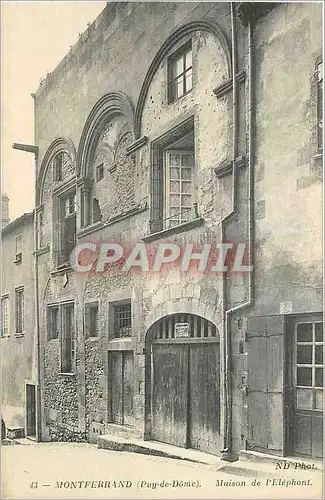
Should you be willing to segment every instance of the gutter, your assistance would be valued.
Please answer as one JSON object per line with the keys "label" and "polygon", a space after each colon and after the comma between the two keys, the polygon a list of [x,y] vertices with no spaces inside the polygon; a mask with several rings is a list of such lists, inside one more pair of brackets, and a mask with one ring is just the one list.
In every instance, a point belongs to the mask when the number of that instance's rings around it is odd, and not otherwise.
{"label": "gutter", "polygon": [[[231,326],[230,322],[232,313],[236,312],[253,304],[255,292],[254,283],[254,254],[252,246],[254,239],[255,230],[254,223],[254,173],[253,169],[254,155],[254,143],[253,139],[254,119],[253,64],[253,58],[252,54],[253,44],[253,28],[251,18],[248,22],[248,140],[248,189],[249,193],[248,198],[248,239],[250,259],[250,263],[253,267],[248,276],[248,300],[240,305],[227,309],[227,281],[225,273],[223,276],[223,307],[224,329],[224,392],[225,396],[224,401],[224,447],[221,451],[223,460],[232,461],[236,459],[232,450],[232,368],[231,361],[232,351]],[[236,160],[238,148],[238,97],[236,76],[237,66],[237,48],[235,16],[235,4],[231,2],[232,49],[232,68],[233,90],[233,153],[232,186],[233,190],[232,195],[232,210],[221,220],[222,236],[224,242],[225,225],[233,216],[237,211],[237,181]]]}

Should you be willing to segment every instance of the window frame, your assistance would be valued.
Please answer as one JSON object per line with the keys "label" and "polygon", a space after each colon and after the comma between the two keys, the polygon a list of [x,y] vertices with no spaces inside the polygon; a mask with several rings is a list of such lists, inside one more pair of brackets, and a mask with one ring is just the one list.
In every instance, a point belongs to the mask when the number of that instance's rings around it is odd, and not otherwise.
{"label": "window frame", "polygon": [[[76,341],[77,337],[76,322],[76,310],[74,301],[64,302],[59,304],[60,310],[60,326],[61,324],[59,340],[60,338],[60,374],[65,375],[75,375],[76,369]],[[70,333],[72,333],[71,337],[67,337],[67,331],[64,314],[65,310],[70,309],[68,308],[72,309],[72,313],[73,327]],[[65,343],[68,339],[71,341],[70,352],[70,361],[69,363],[70,367],[68,367],[68,363],[66,357],[68,349]]]}
{"label": "window frame", "polygon": [[[24,292],[24,288],[25,287],[21,286],[15,288],[15,334],[18,335],[24,335],[25,329],[25,307]],[[22,297],[22,301],[20,305],[20,307],[18,307],[18,297]],[[20,317],[19,319],[19,315],[20,313]]]}
{"label": "window frame", "polygon": [[[109,340],[117,340],[130,339],[134,336],[133,331],[133,306],[131,298],[124,298],[122,299],[113,301],[109,303],[108,312],[109,319],[108,317],[109,333],[108,331]],[[123,336],[116,335],[116,330],[115,326],[116,322],[116,314],[117,308],[122,307],[130,306],[130,321],[131,319],[130,334]]]}
{"label": "window frame", "polygon": [[[322,320],[309,320],[307,319],[299,321],[295,324],[294,341],[293,364],[294,362],[293,379],[293,383],[296,394],[295,403],[295,409],[304,410],[315,412],[316,411],[320,411],[316,406],[316,393],[323,391],[324,395],[324,388],[316,385],[316,368],[320,368],[324,371],[324,362],[320,363],[316,363],[315,361],[316,346],[322,346],[324,349],[324,335],[322,341],[316,341],[316,329],[315,325],[319,323],[323,325]],[[297,346],[305,346],[311,346],[312,350],[312,363],[297,363]],[[298,326],[302,324],[312,324],[312,340],[308,341],[298,341]],[[298,406],[298,391],[301,390],[309,390],[311,393],[312,408],[304,408]],[[298,385],[298,368],[311,368],[311,385]]]}
{"label": "window frame", "polygon": [[[60,305],[58,304],[52,304],[47,306],[47,341],[55,340],[59,340],[60,338],[61,326],[61,316]],[[58,331],[56,336],[53,336],[53,324],[52,320],[53,320],[52,316],[53,310],[57,310],[58,314],[57,313],[57,318],[58,326],[57,324]]]}
{"label": "window frame", "polygon": [[[72,190],[71,188],[58,197],[59,207],[59,265],[66,265],[69,261],[68,252],[70,256],[69,248],[69,244],[76,246],[75,245],[77,241],[77,194],[75,186]],[[69,220],[72,220],[73,218],[75,222],[75,226],[74,241],[67,241],[65,235],[65,226]],[[67,200],[73,200],[72,203],[68,202],[68,212],[67,209]],[[73,207],[72,211],[69,210]]]}
{"label": "window frame", "polygon": [[95,178],[96,182],[99,182],[104,179],[104,164],[103,162],[97,165],[96,164],[95,171]]}
{"label": "window frame", "polygon": [[[193,49],[192,38],[188,40],[178,48],[174,52],[168,56],[167,63],[167,98],[168,104],[172,104],[181,98],[189,93],[193,88]],[[172,84],[182,77],[182,84],[183,90],[181,94],[174,96],[172,89]],[[172,76],[176,61],[182,59],[182,72],[176,75],[177,76]],[[187,90],[186,83],[186,74],[191,70],[191,86]],[[187,67],[186,64],[186,56],[190,53],[191,55],[191,66]]]}
{"label": "window frame", "polygon": [[[100,329],[99,312],[100,314],[99,300],[92,300],[94,301],[85,302],[84,307],[84,335],[85,339],[96,339],[100,337]],[[91,310],[95,308],[96,308],[97,310],[97,327],[95,333],[97,334],[93,335],[91,335],[95,332],[90,328],[91,322]]]}
{"label": "window frame", "polygon": [[[200,219],[197,212],[196,195],[196,144],[195,115],[193,114],[185,120],[170,129],[163,135],[151,142],[151,163],[150,186],[150,208],[149,235],[151,235],[165,231],[166,198],[165,195],[166,178],[164,154],[166,150],[173,149],[173,145],[193,133],[193,149],[187,149],[187,151],[191,151],[194,157],[192,175],[192,192],[193,212],[188,221],[190,223]],[[173,226],[171,229],[176,231],[177,227],[181,228],[182,224]]]}
{"label": "window frame", "polygon": [[[1,338],[9,337],[10,335],[10,303],[9,294],[6,294],[1,297]],[[5,316],[6,318],[7,332],[8,333],[4,333],[4,322],[3,320]],[[3,305],[5,302],[7,306],[6,309],[6,316],[3,313]]]}
{"label": "window frame", "polygon": [[[164,205],[163,209],[164,221],[164,225],[163,229],[168,229],[171,227],[176,227],[187,221],[182,219],[182,215],[186,212],[191,212],[194,202],[194,183],[195,157],[195,150],[173,149],[171,145],[164,150],[163,166],[164,174]],[[173,226],[169,224],[172,218],[170,205],[171,201],[170,199],[173,194],[180,196],[180,210],[173,218],[178,219],[178,223]],[[190,207],[186,210],[182,210],[182,204],[181,206],[182,195],[189,195],[191,199]],[[167,157],[172,154],[180,155],[180,165],[171,165]],[[192,164],[186,167],[182,165],[181,159],[182,155],[192,156],[193,158]],[[191,176],[189,180],[183,180],[181,174],[182,168],[191,168]],[[175,182],[179,181],[179,186],[180,190],[179,193],[173,193],[170,189],[170,183],[171,179]],[[176,168],[179,167],[179,178],[174,180],[170,178],[170,172],[171,168]],[[182,182],[190,182],[190,193],[186,193],[181,190]]]}

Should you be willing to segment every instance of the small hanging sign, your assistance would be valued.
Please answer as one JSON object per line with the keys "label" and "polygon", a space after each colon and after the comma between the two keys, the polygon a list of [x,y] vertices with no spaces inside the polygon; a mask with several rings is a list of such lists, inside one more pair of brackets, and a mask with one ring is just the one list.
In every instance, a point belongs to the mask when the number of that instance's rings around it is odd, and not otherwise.
{"label": "small hanging sign", "polygon": [[189,324],[187,323],[176,323],[174,329],[174,337],[177,338],[188,338],[189,336]]}

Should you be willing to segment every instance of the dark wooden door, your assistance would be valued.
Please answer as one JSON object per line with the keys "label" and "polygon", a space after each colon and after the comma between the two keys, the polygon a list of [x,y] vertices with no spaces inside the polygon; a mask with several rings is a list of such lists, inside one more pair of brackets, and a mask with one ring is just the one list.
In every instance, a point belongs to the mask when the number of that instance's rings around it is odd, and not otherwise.
{"label": "dark wooden door", "polygon": [[182,345],[164,344],[152,345],[152,368],[151,381],[152,385],[151,400],[151,410],[152,420],[151,435],[153,439],[183,447],[187,447],[187,431],[188,377],[188,355],[187,346]]}
{"label": "dark wooden door", "polygon": [[219,454],[221,448],[219,420],[220,405],[219,358],[219,343],[206,343],[189,345],[189,411],[188,419],[189,435],[189,447],[212,453]]}
{"label": "dark wooden door", "polygon": [[109,410],[111,422],[122,425],[132,426],[134,422],[133,404],[134,386],[133,353],[133,351],[109,351],[108,355],[109,373],[109,378],[108,382],[109,388]]}
{"label": "dark wooden door", "polygon": [[288,452],[293,455],[317,458],[323,458],[323,325],[321,320],[304,318],[290,321],[288,335],[289,364],[288,368],[289,396],[289,421]]}
{"label": "dark wooden door", "polygon": [[36,402],[35,385],[30,384],[26,384],[26,427],[27,435],[32,437],[36,436]]}

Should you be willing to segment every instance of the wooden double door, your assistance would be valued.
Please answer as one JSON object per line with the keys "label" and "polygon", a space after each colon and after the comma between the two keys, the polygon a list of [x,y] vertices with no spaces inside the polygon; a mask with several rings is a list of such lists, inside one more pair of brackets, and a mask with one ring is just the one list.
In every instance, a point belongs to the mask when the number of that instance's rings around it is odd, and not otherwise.
{"label": "wooden double door", "polygon": [[110,421],[120,425],[133,426],[134,422],[133,402],[134,388],[134,361],[133,351],[108,351],[108,396]]}
{"label": "wooden double door", "polygon": [[193,448],[218,455],[221,449],[220,434],[220,386],[219,343],[213,338],[199,339],[186,339],[155,340],[151,347],[151,438],[163,442],[186,448]]}

